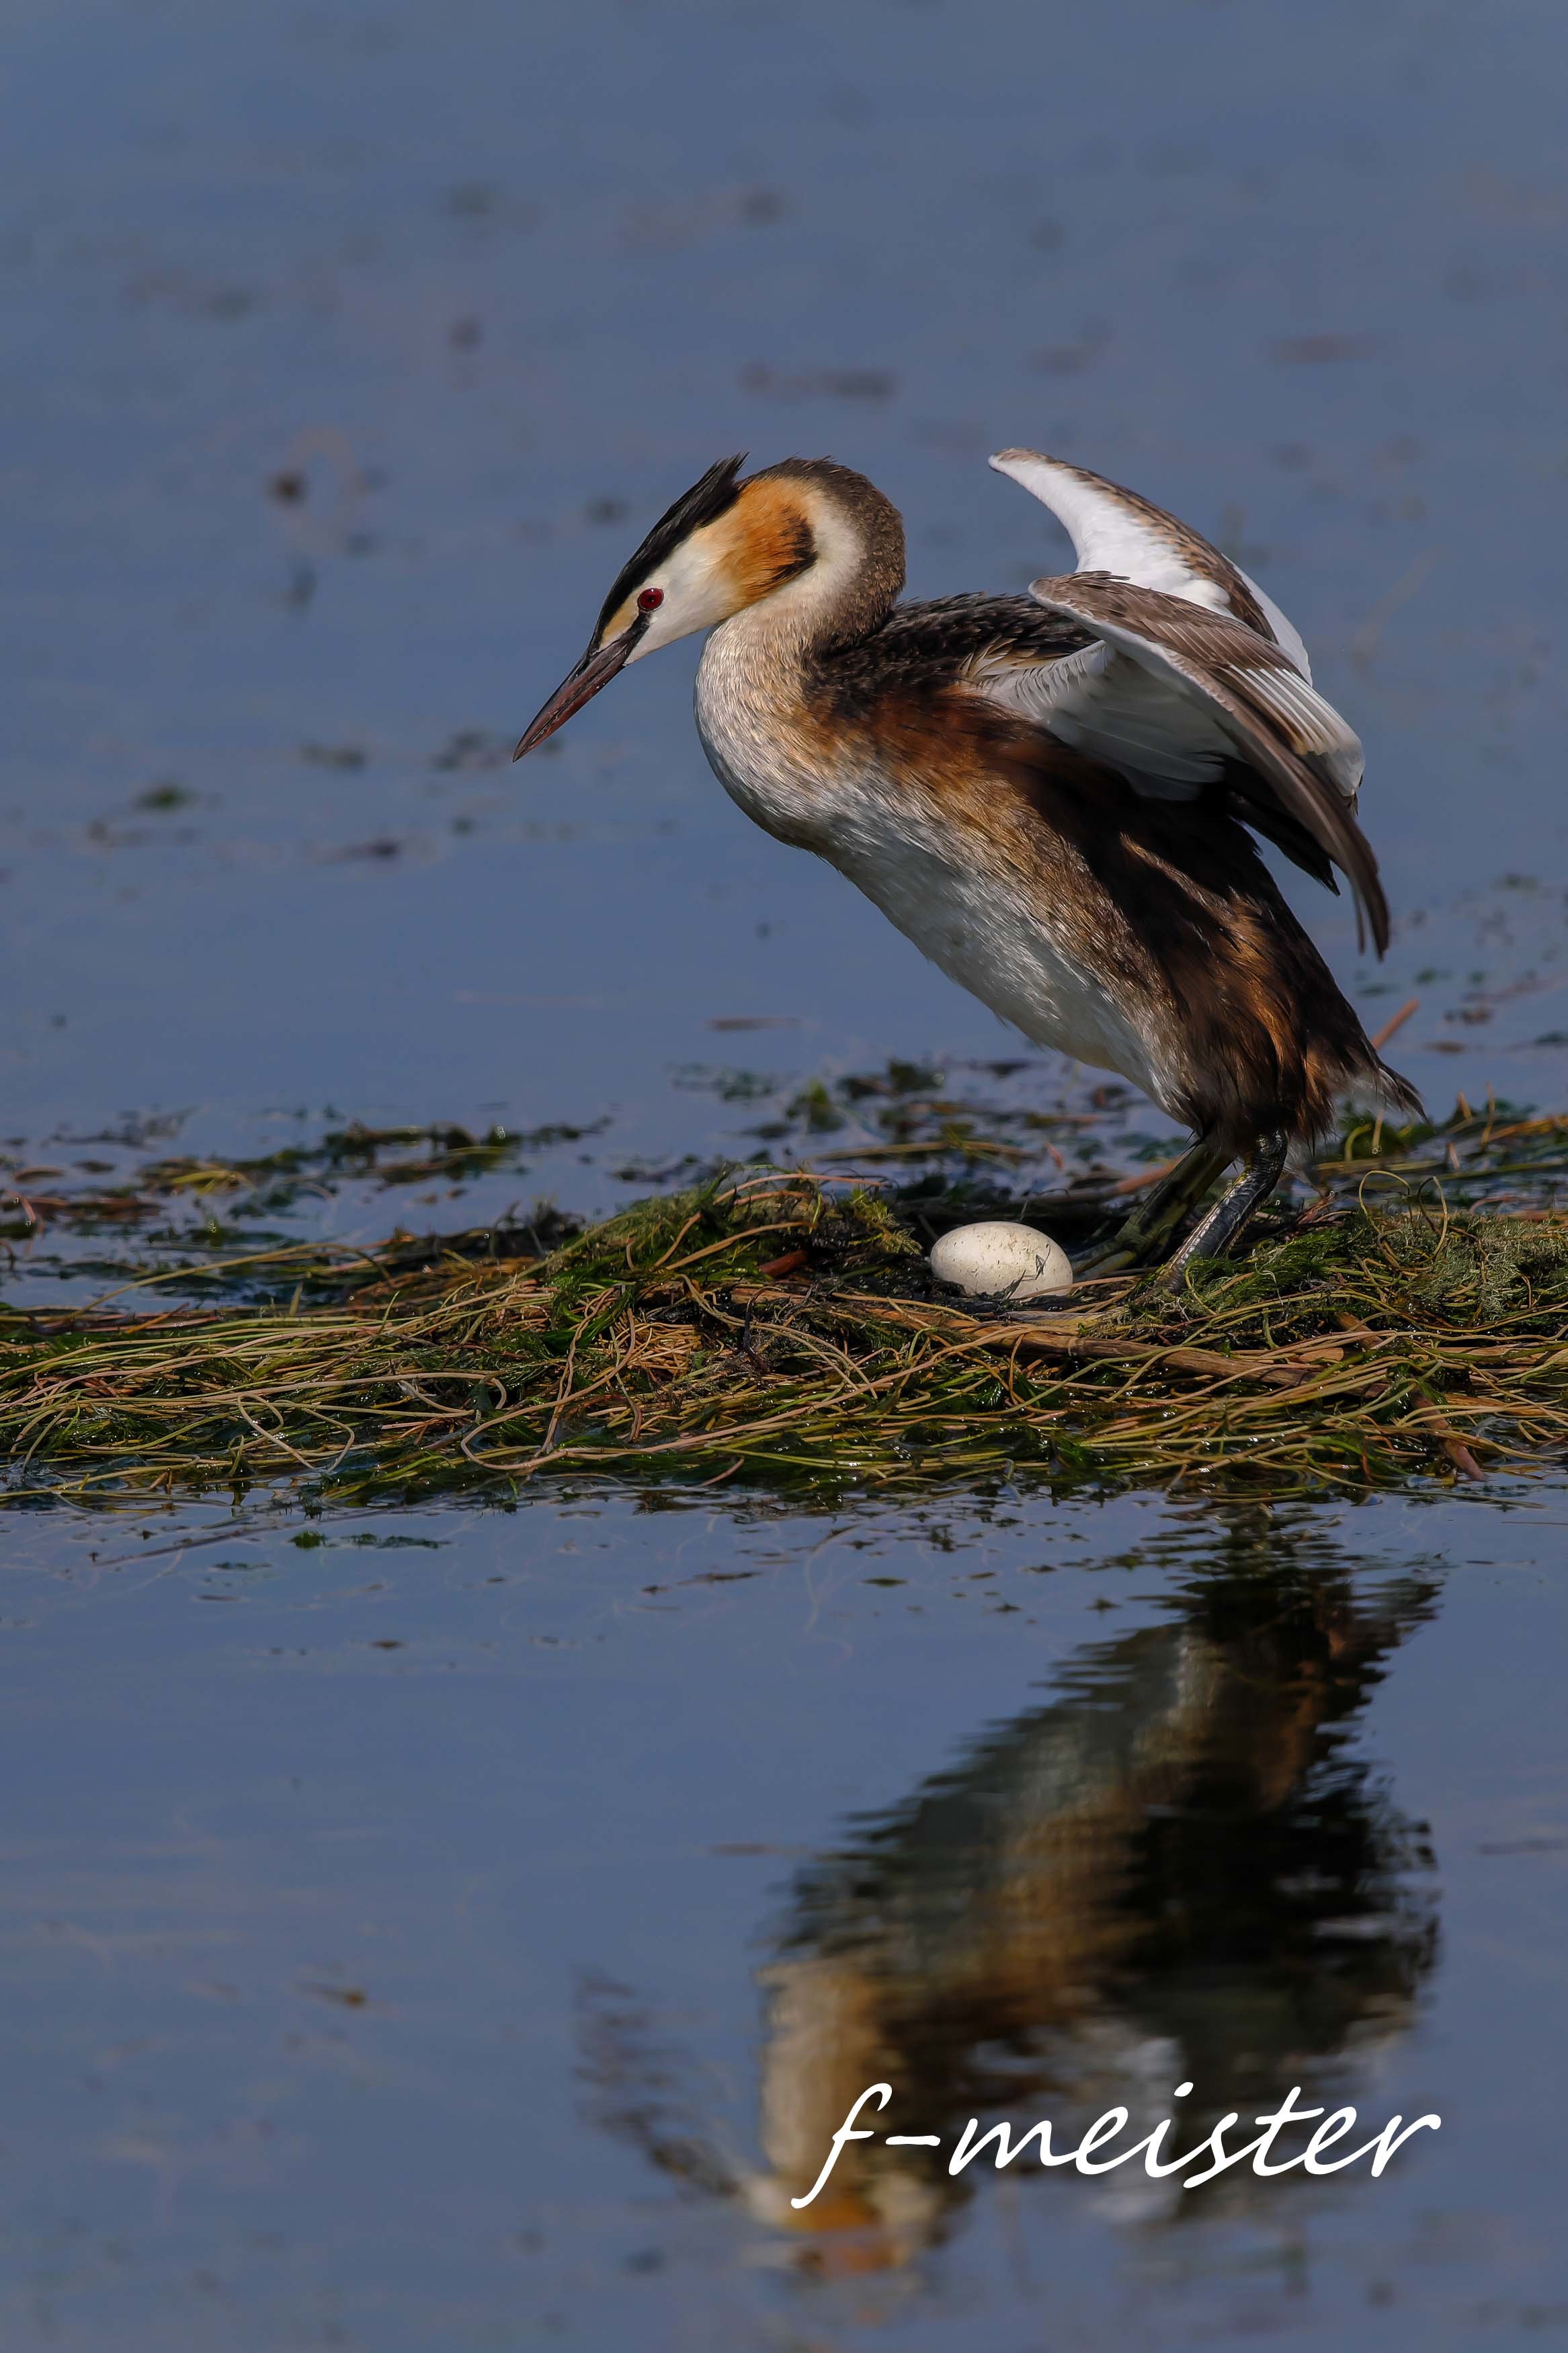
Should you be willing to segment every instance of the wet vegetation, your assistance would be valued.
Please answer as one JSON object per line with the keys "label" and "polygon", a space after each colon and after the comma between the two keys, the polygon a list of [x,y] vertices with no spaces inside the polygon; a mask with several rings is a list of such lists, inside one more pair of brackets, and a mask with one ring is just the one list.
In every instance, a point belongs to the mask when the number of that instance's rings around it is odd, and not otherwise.
{"label": "wet vegetation", "polygon": [[[1367,1487],[1423,1474],[1471,1479],[1558,1454],[1568,1434],[1568,1219],[1556,1206],[1568,1168],[1568,1121],[1458,1107],[1445,1124],[1392,1134],[1363,1123],[1294,1183],[1243,1260],[1198,1264],[1180,1299],[1127,1277],[1085,1284],[1047,1312],[935,1294],[924,1252],[945,1227],[987,1212],[1022,1214],[1075,1242],[1114,1222],[1157,1167],[1116,1175],[1105,1142],[1126,1106],[1105,1097],[1083,1111],[1011,1111],[944,1092],[937,1073],[900,1066],[797,1089],[753,1142],[769,1162],[716,1167],[586,1229],[548,1206],[447,1235],[396,1230],[375,1248],[292,1238],[276,1221],[338,1187],[471,1180],[564,1136],[347,1128],[260,1160],[152,1157],[117,1187],[61,1186],[59,1170],[12,1167],[0,1229],[26,1236],[47,1219],[92,1241],[107,1291],[66,1313],[0,1306],[0,1441],[10,1501],[121,1496],[294,1478],[325,1500],[395,1500],[458,1485],[505,1490],[563,1472],[903,1487],[1025,1471],[1053,1482],[1208,1483],[1279,1493]],[[1120,1160],[1158,1147],[1117,1134]],[[731,1073],[728,1099],[749,1105],[747,1087]]]}

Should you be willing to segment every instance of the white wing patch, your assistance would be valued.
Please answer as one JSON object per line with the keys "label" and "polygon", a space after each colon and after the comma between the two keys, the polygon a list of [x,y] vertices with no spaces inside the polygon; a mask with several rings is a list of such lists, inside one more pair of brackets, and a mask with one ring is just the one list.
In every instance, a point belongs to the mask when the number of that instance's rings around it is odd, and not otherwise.
{"label": "white wing patch", "polygon": [[988,696],[1043,725],[1057,738],[1129,776],[1142,792],[1155,798],[1191,799],[1219,774],[1235,748],[1213,715],[1194,695],[1102,641],[1051,661],[1033,663],[996,655],[983,659],[970,672],[971,681]]}
{"label": "white wing patch", "polygon": [[1138,506],[1123,500],[1111,485],[1040,453],[1011,449],[990,458],[991,468],[1024,486],[1056,515],[1071,538],[1079,569],[1100,571],[1223,612],[1230,609],[1221,586],[1194,569],[1184,553]]}
{"label": "white wing patch", "polygon": [[[1306,649],[1295,627],[1258,586],[1180,521],[1090,472],[1037,452],[1014,449],[998,454],[989,463],[1046,503],[1069,533],[1081,575],[1106,575],[1214,613],[1231,636],[1215,649],[1215,676],[1265,722],[1279,728],[1297,753],[1352,804],[1364,766],[1360,741],[1336,711],[1313,690]],[[974,663],[970,681],[988,697],[1035,719],[1060,740],[1121,771],[1142,791],[1157,797],[1193,798],[1238,754],[1234,731],[1189,678],[1165,666],[1145,645],[1108,632],[1096,646],[1053,660],[1034,662],[1001,649]],[[1035,583],[1035,593],[1049,605],[1053,583]],[[1256,666],[1245,659],[1248,643],[1258,649]],[[1275,642],[1258,633],[1258,613]],[[1244,591],[1256,599],[1256,609],[1245,608]]]}
{"label": "white wing patch", "polygon": [[1055,514],[1072,540],[1079,571],[1100,571],[1238,618],[1224,582],[1238,579],[1255,597],[1281,650],[1310,682],[1311,674],[1305,645],[1293,623],[1258,586],[1186,524],[1087,470],[1037,452],[1013,448],[991,457],[990,467],[1025,487]]}

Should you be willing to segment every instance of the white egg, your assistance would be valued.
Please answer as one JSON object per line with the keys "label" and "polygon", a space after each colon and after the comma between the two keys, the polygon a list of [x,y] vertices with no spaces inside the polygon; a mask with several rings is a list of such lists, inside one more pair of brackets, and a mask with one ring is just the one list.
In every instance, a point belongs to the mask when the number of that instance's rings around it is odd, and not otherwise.
{"label": "white egg", "polygon": [[1016,1303],[1069,1290],[1074,1278],[1069,1259],[1059,1244],[1048,1236],[1021,1222],[996,1220],[953,1229],[938,1240],[930,1253],[931,1271],[937,1280],[971,1296],[1005,1296]]}

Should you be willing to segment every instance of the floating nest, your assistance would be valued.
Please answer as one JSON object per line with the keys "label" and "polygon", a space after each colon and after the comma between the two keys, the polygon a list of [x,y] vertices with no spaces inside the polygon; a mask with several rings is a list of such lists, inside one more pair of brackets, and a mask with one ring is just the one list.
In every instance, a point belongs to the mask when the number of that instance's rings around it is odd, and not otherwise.
{"label": "floating nest", "polygon": [[[502,1494],[563,1473],[895,1490],[1028,1472],[1050,1484],[1221,1486],[1268,1493],[1366,1490],[1420,1475],[1461,1481],[1559,1459],[1568,1438],[1568,1216],[1552,1205],[1568,1161],[1568,1121],[1475,1115],[1393,1139],[1362,1129],[1319,1166],[1306,1202],[1278,1211],[1244,1260],[1197,1263],[1180,1299],[1126,1277],[1079,1286],[1056,1313],[961,1306],[931,1293],[923,1252],[943,1226],[980,1213],[974,1195],[934,1183],[884,1189],[820,1170],[732,1169],[563,1238],[548,1219],[421,1241],[401,1233],[374,1251],[301,1242],[163,1267],[135,1281],[205,1293],[172,1308],[110,1303],[64,1314],[0,1308],[0,1495],[13,1502],[117,1500],[293,1479],[324,1502],[404,1500],[462,1485]],[[1104,1221],[1142,1178],[1030,1198],[1029,1214],[1058,1232]]]}

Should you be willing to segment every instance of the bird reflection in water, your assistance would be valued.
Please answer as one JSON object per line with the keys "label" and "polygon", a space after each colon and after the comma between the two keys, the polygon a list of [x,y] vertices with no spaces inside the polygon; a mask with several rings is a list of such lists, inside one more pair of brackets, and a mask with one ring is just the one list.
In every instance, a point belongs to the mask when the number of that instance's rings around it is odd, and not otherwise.
{"label": "bird reflection in water", "polygon": [[[612,1988],[590,2006],[590,2059],[600,2117],[692,2187],[739,2196],[760,2219],[802,2235],[805,2261],[837,2272],[889,2268],[935,2242],[991,2168],[989,2155],[955,2180],[946,2166],[969,2117],[1025,2128],[1048,2115],[1058,2151],[1110,2105],[1129,2110],[1128,2139],[1176,2115],[1166,2153],[1197,2147],[1228,2109],[1247,2124],[1299,2084],[1305,2103],[1348,2101],[1373,2050],[1412,2022],[1437,1936],[1424,1829],[1400,1815],[1374,1767],[1351,1752],[1355,1725],[1394,1650],[1433,1611],[1435,1582],[1415,1574],[1373,1585],[1304,1530],[1291,1535],[1247,1514],[1220,1532],[1219,1550],[1175,1588],[1164,1620],[1078,1651],[1053,1678],[1048,1700],[977,1739],[969,1752],[798,1874],[764,1968],[759,2168],[728,2162],[679,2101],[669,2053],[652,2060]],[[1149,2219],[1287,2194],[1300,2173],[1264,2184],[1242,2168],[1184,2200],[1179,2178],[1155,2184],[1133,2165],[1099,2191]],[[800,2212],[838,2127],[868,2085],[892,2086],[885,2110],[858,2117],[884,2133],[938,2136],[936,2149],[889,2148],[880,2137],[846,2146],[822,2194]],[[1033,2149],[1013,2170],[1038,2170]]]}

